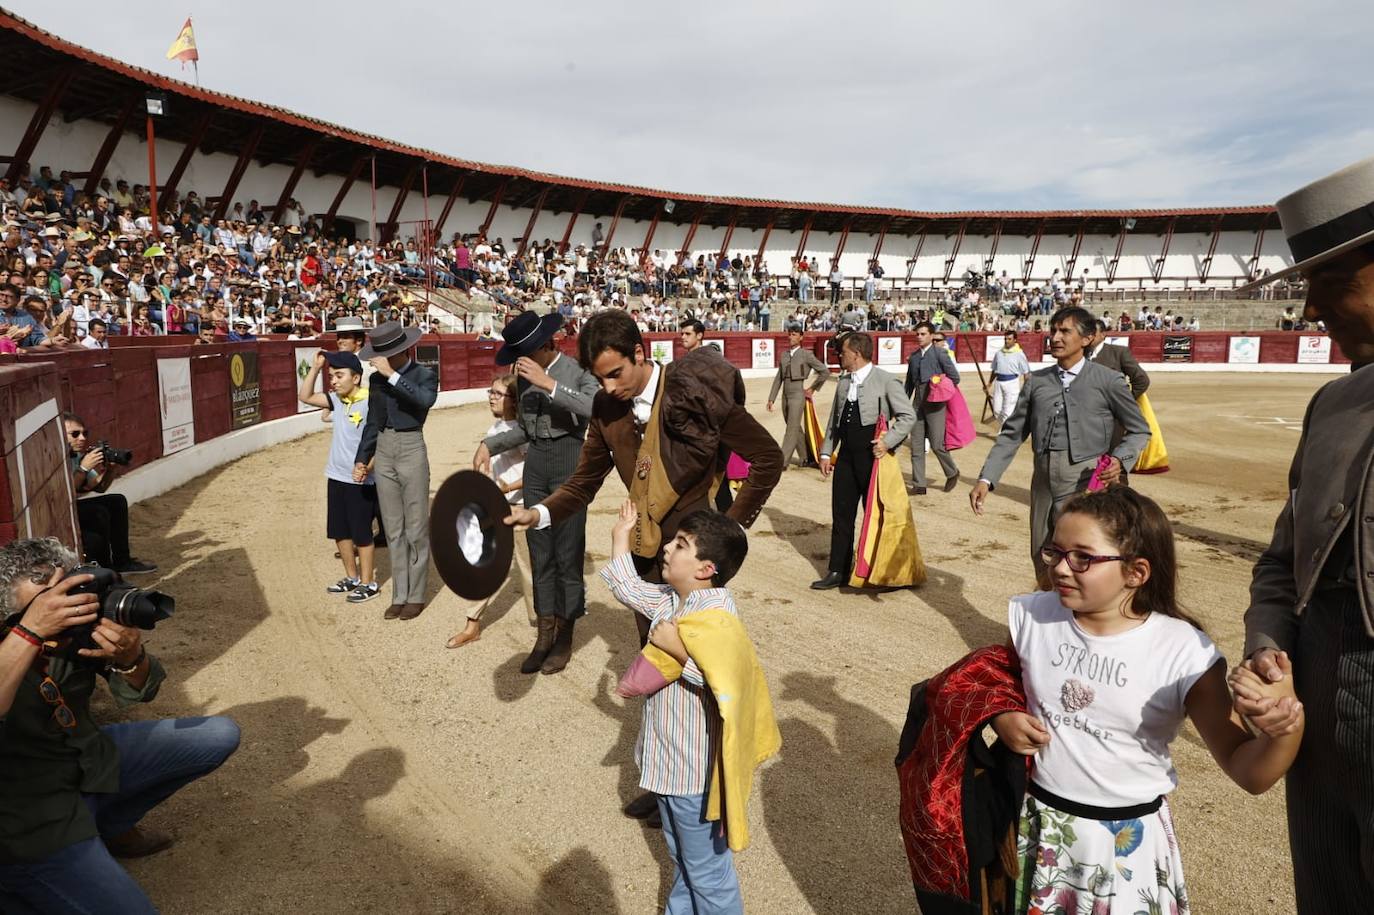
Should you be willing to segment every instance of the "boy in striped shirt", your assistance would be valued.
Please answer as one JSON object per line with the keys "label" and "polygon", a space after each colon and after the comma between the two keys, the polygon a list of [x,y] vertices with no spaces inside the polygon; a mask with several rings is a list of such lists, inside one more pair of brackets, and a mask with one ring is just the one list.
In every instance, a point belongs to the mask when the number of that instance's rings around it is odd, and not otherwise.
{"label": "boy in striped shirt", "polygon": [[640,787],[657,795],[665,839],[676,869],[664,915],[710,912],[731,915],[743,912],[737,873],[721,822],[707,820],[707,788],[721,743],[722,720],[700,669],[688,653],[677,628],[677,619],[702,610],[720,610],[739,615],[732,597],[724,585],[736,574],[747,553],[747,538],[739,523],[708,509],[684,517],[674,539],[663,547],[661,566],[663,585],[646,582],[637,575],[632,562],[630,537],[638,516],[633,500],[626,499],[612,532],[612,558],[600,575],[620,602],[651,620],[650,642],[682,664],[681,676],[646,698],[634,756],[641,771]]}

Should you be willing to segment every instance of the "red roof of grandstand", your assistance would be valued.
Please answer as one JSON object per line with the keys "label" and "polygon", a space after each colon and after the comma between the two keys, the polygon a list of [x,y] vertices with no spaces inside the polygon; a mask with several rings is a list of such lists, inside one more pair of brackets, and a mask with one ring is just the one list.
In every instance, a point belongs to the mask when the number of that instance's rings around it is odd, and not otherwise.
{"label": "red roof of grandstand", "polygon": [[[305,150],[315,174],[357,175],[363,160],[376,156],[378,185],[412,186],[422,168],[430,193],[529,208],[539,199],[543,210],[671,221],[786,230],[881,232],[904,235],[970,233],[1117,234],[1124,220],[1135,220],[1134,232],[1241,230],[1275,225],[1271,206],[1087,210],[934,212],[825,203],[700,195],[588,180],[462,159],[342,127],[279,107],[208,90],[137,67],[64,40],[0,8],[0,82],[6,94],[42,105],[55,84],[61,86],[55,104],[68,120],[91,119],[111,124],[129,120],[126,111],[150,87],[170,95],[171,116],[159,122],[159,137],[183,143],[198,140],[202,152],[247,153],[261,164],[297,165]],[[679,205],[670,216],[661,207],[670,200]]]}

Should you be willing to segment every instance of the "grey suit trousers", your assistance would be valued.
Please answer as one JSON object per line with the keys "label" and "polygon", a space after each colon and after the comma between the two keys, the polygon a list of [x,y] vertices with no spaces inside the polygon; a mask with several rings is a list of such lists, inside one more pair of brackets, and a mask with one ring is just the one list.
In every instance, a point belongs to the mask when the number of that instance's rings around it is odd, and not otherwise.
{"label": "grey suit trousers", "polygon": [[1368,911],[1374,895],[1374,642],[1365,632],[1358,593],[1354,590],[1317,594],[1300,619],[1297,646],[1293,654],[1294,682],[1307,719],[1300,751],[1286,778],[1288,824],[1298,913],[1306,915]]}
{"label": "grey suit trousers", "polygon": [[804,387],[798,383],[796,392],[789,391],[785,383],[783,393],[783,412],[786,428],[782,446],[783,462],[785,466],[789,463],[794,452],[799,452],[798,463],[803,465],[809,458],[806,447],[803,423],[805,406]]}
{"label": "grey suit trousers", "polygon": [[424,603],[430,554],[429,529],[429,497],[430,467],[422,431],[399,431],[383,428],[378,437],[374,468],[378,502],[387,533],[391,563],[393,604]]}
{"label": "grey suit trousers", "polygon": [[[564,619],[576,619],[585,614],[585,585],[583,572],[587,513],[585,509],[543,530],[530,529],[527,534],[531,561],[535,612],[541,616],[554,616]],[[578,464],[583,441],[576,436],[569,435],[554,439],[537,439],[529,443],[524,467],[523,492],[526,508],[532,508],[552,495],[571,475]]]}
{"label": "grey suit trousers", "polygon": [[1040,554],[1041,547],[1052,537],[1054,526],[1065,503],[1075,495],[1085,490],[1097,463],[1098,457],[1072,462],[1067,451],[1049,451],[1035,454],[1030,497],[1030,546],[1032,560],[1038,580],[1045,569]]}
{"label": "grey suit trousers", "polygon": [[911,429],[909,440],[912,456],[912,473],[913,485],[917,487],[927,487],[925,442],[928,438],[932,449],[946,478],[951,478],[959,474],[958,467],[945,445],[946,425],[945,403],[929,404],[925,403],[928,384],[922,384],[916,393],[915,408],[915,421]]}

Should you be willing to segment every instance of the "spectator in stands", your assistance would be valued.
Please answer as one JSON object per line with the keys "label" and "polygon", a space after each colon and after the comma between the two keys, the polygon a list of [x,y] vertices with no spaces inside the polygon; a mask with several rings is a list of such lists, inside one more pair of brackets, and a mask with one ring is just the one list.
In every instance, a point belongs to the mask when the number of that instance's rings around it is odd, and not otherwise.
{"label": "spectator in stands", "polygon": [[232,329],[227,338],[228,342],[248,342],[257,340],[256,335],[251,331],[252,323],[247,318],[239,317],[232,322]]}
{"label": "spectator in stands", "polygon": [[831,296],[830,301],[832,305],[836,305],[840,302],[842,286],[845,278],[837,260],[832,262],[832,269],[830,273],[829,279],[831,290]]}
{"label": "spectator in stands", "polygon": [[107,462],[104,443],[91,444],[85,422],[74,413],[64,413],[63,418],[69,451],[68,461],[78,499],[76,506],[87,559],[126,575],[157,571],[157,565],[133,558],[130,554],[128,504],[123,494],[106,492],[116,477],[115,467]]}
{"label": "spectator in stands", "polygon": [[1288,305],[1284,310],[1277,322],[1278,329],[1285,331],[1291,331],[1295,329],[1298,319],[1294,306]]}
{"label": "spectator in stands", "polygon": [[[16,540],[0,548],[0,612],[7,620],[0,647],[0,710],[5,722],[5,737],[0,746],[0,862],[0,908],[8,912],[155,912],[152,902],[114,858],[148,856],[172,845],[171,837],[139,826],[146,814],[178,790],[218,768],[239,746],[239,727],[223,716],[131,721],[98,726],[89,708],[97,677],[104,677],[118,706],[154,700],[167,673],[143,644],[140,630],[97,617],[98,598],[72,590],[90,581],[88,576],[63,577],[78,561],[74,553],[52,538]],[[94,647],[72,652],[44,653],[45,640],[70,645],[72,636],[87,626]]]}

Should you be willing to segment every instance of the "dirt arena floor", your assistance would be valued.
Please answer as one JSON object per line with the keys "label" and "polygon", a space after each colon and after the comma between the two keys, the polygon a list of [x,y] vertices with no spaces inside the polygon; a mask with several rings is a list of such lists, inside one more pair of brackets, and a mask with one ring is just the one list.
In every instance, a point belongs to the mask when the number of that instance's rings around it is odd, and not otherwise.
{"label": "dirt arena floor", "polygon": [[[608,482],[590,513],[587,560],[589,615],[578,627],[574,660],[561,675],[528,677],[517,672],[534,635],[509,585],[489,612],[482,640],[455,652],[444,647],[465,606],[431,574],[432,604],[413,622],[383,621],[388,595],[356,607],[323,592],[341,571],[323,534],[325,433],[239,460],[133,510],[134,551],[163,565],[157,586],[178,597],[178,614],[149,637],[171,674],[158,701],[132,715],[229,714],[243,726],[242,748],[221,771],[180,793],[149,819],[179,837],[174,849],[130,868],[163,912],[648,913],[660,907],[669,877],[661,835],[621,816],[619,806],[637,793],[632,753],[640,707],[615,697],[611,687],[636,651],[634,623],[592,573],[608,558],[610,520],[624,493],[618,481]],[[1022,453],[979,520],[967,508],[968,485],[915,500],[916,519],[931,580],[919,590],[880,594],[813,592],[805,587],[826,568],[830,493],[816,471],[788,471],[751,533],[751,554],[733,588],[769,676],[784,741],[781,755],[759,772],[749,814],[754,844],[738,860],[750,913],[889,913],[915,910],[896,819],[894,755],[910,687],[976,647],[1004,639],[1006,598],[1031,586],[1026,523],[1030,455]],[[1327,375],[1158,375],[1150,392],[1169,448],[1173,471],[1138,481],[1173,517],[1180,545],[1184,598],[1231,659],[1241,651],[1250,566],[1269,538],[1306,401]],[[1225,778],[1189,728],[1174,747],[1182,784],[1173,799],[1195,912],[1283,912],[1293,908],[1281,789],[1253,799]],[[434,486],[465,465],[489,417],[476,405],[433,413],[427,431]],[[975,475],[991,443],[986,433],[956,457],[966,476]],[[762,412],[767,381],[751,381],[748,389],[767,427],[781,439],[782,414]]]}

